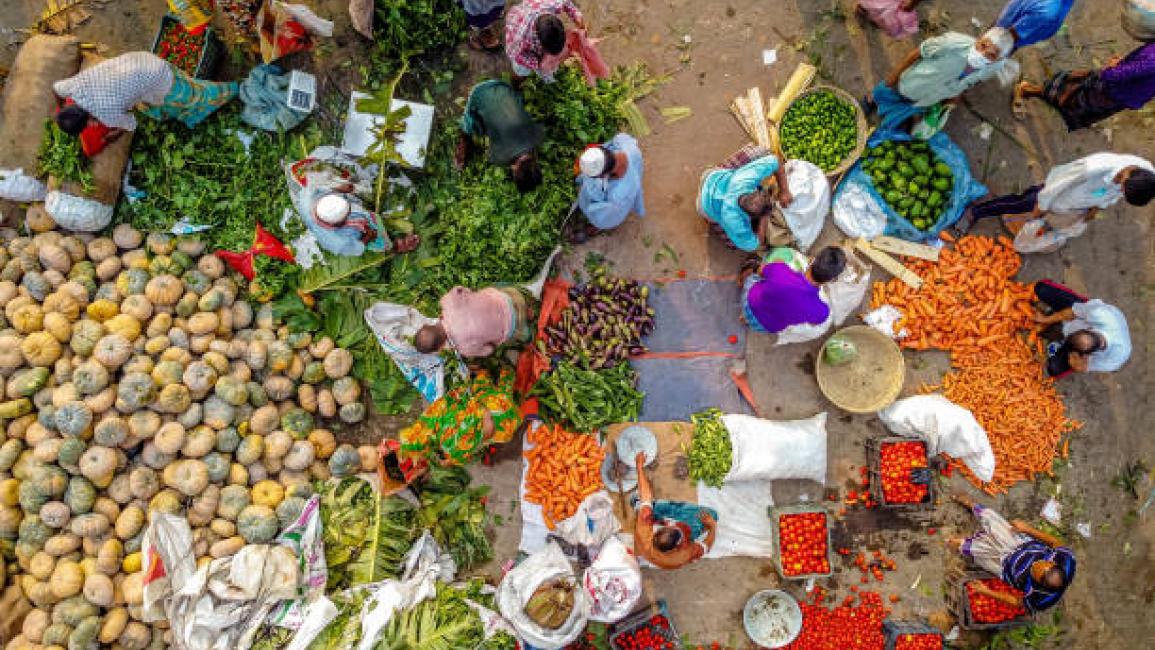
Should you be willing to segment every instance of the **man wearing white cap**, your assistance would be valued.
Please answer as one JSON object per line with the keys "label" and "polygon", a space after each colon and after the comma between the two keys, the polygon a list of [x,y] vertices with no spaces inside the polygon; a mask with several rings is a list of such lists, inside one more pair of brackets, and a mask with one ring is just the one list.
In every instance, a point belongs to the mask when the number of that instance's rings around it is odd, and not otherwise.
{"label": "man wearing white cap", "polygon": [[643,217],[645,213],[642,184],[644,168],[643,159],[635,138],[621,132],[605,144],[587,148],[579,158],[578,165],[580,172],[577,179],[579,187],[578,205],[591,227],[577,233],[576,238],[583,239],[600,231],[610,230],[618,226],[633,212]]}
{"label": "man wearing white cap", "polygon": [[[313,199],[311,217],[304,221],[322,249],[337,255],[360,256],[367,251],[382,252],[395,249],[376,215],[365,209],[360,200],[353,194],[345,191],[345,186],[324,191]],[[414,234],[397,241],[396,252],[409,252],[420,242]]]}

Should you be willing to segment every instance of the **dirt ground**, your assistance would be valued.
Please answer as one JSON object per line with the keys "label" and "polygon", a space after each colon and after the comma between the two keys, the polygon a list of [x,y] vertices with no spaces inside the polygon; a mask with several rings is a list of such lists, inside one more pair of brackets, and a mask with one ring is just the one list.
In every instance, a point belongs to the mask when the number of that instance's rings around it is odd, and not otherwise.
{"label": "dirt ground", "polygon": [[[643,139],[648,214],[568,255],[569,264],[580,263],[588,250],[602,253],[620,273],[651,280],[683,268],[692,278],[733,274],[738,264],[735,255],[708,238],[693,205],[699,173],[744,143],[745,135],[727,111],[731,98],[755,85],[772,97],[800,60],[814,60],[825,78],[857,95],[865,94],[915,42],[895,42],[853,18],[853,0],[588,0],[582,5],[610,63],[643,61],[672,79],[643,104],[654,133]],[[1155,439],[1149,433],[1151,289],[1155,288],[1155,270],[1148,210],[1116,209],[1057,254],[1029,257],[1020,278],[1052,278],[1121,307],[1130,319],[1135,354],[1122,372],[1066,379],[1061,388],[1073,417],[1087,423],[1072,442],[1070,462],[1051,480],[1017,486],[1008,497],[993,502],[1007,515],[1035,519],[1044,501],[1053,496],[1063,504],[1063,531],[1079,556],[1079,575],[1061,607],[1060,632],[1034,647],[1114,649],[1155,647],[1155,618],[1149,616],[1155,594],[1155,516],[1137,517],[1139,501],[1111,484],[1127,463],[1143,459],[1155,463]],[[1025,123],[1009,118],[1009,92],[993,83],[968,95],[972,110],[957,110],[947,131],[971,156],[972,168],[993,192],[1013,191],[1039,181],[1052,165],[1106,149],[1154,157],[1152,113],[1129,113],[1083,133],[1067,135],[1058,116],[1034,104]],[[876,418],[841,414],[820,396],[809,371],[817,345],[776,346],[751,336],[746,357],[756,398],[772,418],[790,419],[830,409],[829,486],[848,490],[864,458],[862,440],[881,432]],[[967,516],[958,508],[944,502],[924,521],[856,516],[849,523],[852,548],[885,548],[900,564],[878,587],[884,594],[900,594],[895,618],[925,617],[943,608],[942,575],[955,561],[944,552],[942,539],[971,529]],[[743,647],[748,643],[741,629],[741,606],[755,590],[783,586],[765,560],[730,559],[702,562],[675,572],[646,571],[648,596],[667,599],[676,626],[694,642],[716,641]],[[1027,78],[1036,79],[1051,71],[1100,63],[1135,46],[1120,28],[1116,2],[1080,0],[1060,37],[1019,54]],[[149,47],[164,3],[124,0],[104,4],[77,34],[106,43],[113,52]],[[516,506],[519,453],[512,447],[503,450],[495,467],[477,469],[477,480],[494,486],[490,505],[505,521],[497,531],[498,560],[488,571],[498,576],[500,564],[515,557],[520,519]],[[923,3],[924,29],[951,29],[974,34],[997,16],[1003,0],[928,0]],[[358,55],[341,2],[325,1],[315,8],[337,22],[336,39],[325,51],[336,64]],[[942,355],[908,355],[908,390],[940,376],[946,364]],[[0,0],[0,28],[27,26],[42,3],[38,0]],[[822,496],[818,485],[775,485],[778,503]],[[843,596],[859,574],[847,565],[823,584]],[[666,125],[657,110],[669,106],[690,106],[691,118]],[[665,243],[678,252],[679,262],[654,265],[653,256]],[[475,54],[472,70],[500,67],[500,59]],[[958,647],[981,647],[983,637],[963,635]],[[762,52],[777,50],[777,64],[763,65]],[[978,131],[984,120],[997,128],[987,140]],[[10,64],[14,48],[0,49],[0,65]],[[958,476],[941,487],[971,489]],[[840,235],[828,224],[822,241],[835,241]],[[1078,523],[1089,524],[1089,539],[1073,531]],[[801,596],[799,584],[783,587]]]}

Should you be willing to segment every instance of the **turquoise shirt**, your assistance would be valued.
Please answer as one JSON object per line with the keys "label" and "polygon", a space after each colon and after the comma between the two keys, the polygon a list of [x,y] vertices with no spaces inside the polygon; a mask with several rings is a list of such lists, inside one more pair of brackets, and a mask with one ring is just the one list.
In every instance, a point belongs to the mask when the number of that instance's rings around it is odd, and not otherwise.
{"label": "turquoise shirt", "polygon": [[751,224],[751,217],[738,204],[739,198],[756,190],[764,179],[776,173],[779,167],[779,161],[773,154],[753,161],[735,170],[720,169],[709,173],[702,184],[699,209],[707,218],[721,226],[735,246],[744,251],[751,252],[758,248],[760,241]]}
{"label": "turquoise shirt", "polygon": [[976,72],[969,69],[967,62],[967,53],[977,40],[970,36],[954,32],[949,32],[940,36],[927,39],[920,46],[921,59],[902,74],[896,90],[916,106],[925,108],[959,96],[972,87],[995,76],[1006,62],[995,62]]}

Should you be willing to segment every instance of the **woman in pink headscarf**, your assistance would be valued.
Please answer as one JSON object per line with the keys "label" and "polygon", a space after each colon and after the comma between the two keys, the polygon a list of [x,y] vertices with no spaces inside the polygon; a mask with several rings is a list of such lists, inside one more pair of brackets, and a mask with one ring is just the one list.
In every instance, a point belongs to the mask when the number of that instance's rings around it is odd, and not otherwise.
{"label": "woman in pink headscarf", "polygon": [[919,16],[913,9],[923,0],[858,0],[858,11],[886,32],[890,37],[900,39],[916,34],[919,27]]}

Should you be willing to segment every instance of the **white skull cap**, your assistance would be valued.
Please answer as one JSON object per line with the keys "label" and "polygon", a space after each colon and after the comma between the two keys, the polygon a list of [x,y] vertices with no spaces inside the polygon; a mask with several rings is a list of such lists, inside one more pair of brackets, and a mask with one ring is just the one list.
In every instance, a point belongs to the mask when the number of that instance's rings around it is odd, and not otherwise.
{"label": "white skull cap", "polygon": [[315,212],[318,219],[330,225],[336,225],[344,222],[352,209],[347,199],[337,194],[330,194],[321,198],[317,203],[315,207]]}
{"label": "white skull cap", "polygon": [[590,147],[583,152],[580,157],[580,168],[582,173],[586,176],[593,178],[599,177],[604,173],[607,166],[607,159],[606,152],[600,147]]}

